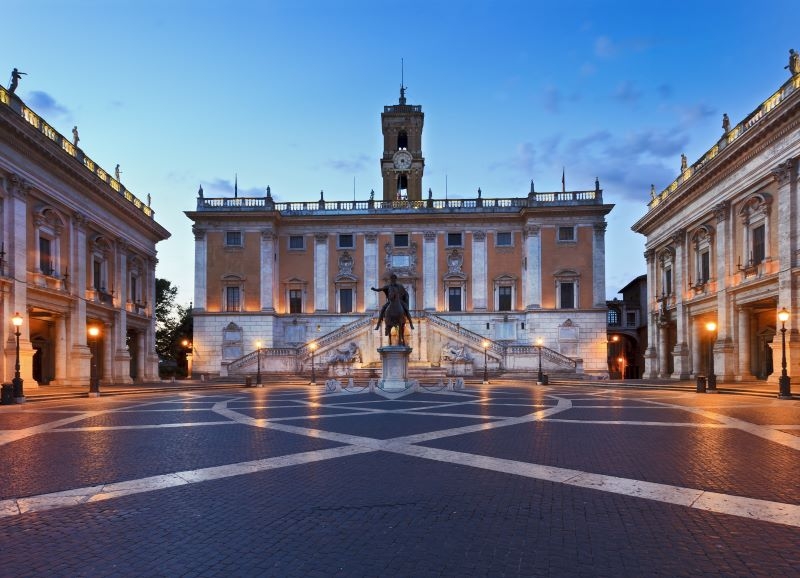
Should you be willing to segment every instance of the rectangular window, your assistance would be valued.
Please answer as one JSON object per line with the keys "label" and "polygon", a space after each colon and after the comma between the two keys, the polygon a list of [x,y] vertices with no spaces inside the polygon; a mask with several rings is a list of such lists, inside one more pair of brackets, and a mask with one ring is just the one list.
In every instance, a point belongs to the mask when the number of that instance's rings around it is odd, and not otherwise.
{"label": "rectangular window", "polygon": [[575,284],[571,282],[562,282],[560,285],[560,309],[571,309],[575,308]]}
{"label": "rectangular window", "polygon": [[498,311],[510,311],[512,308],[512,287],[508,286],[499,286],[498,289]]}
{"label": "rectangular window", "polygon": [[453,312],[457,312],[462,310],[461,303],[461,287],[448,287],[448,301],[449,311]]}
{"label": "rectangular window", "polygon": [[352,234],[340,234],[338,237],[338,247],[343,249],[354,248],[354,238]]}
{"label": "rectangular window", "polygon": [[394,234],[394,247],[409,247],[409,234]]}
{"label": "rectangular window", "polygon": [[304,236],[300,235],[289,235],[289,244],[288,246],[289,250],[301,250],[305,249]]}
{"label": "rectangular window", "polygon": [[558,227],[558,241],[575,241],[575,231],[574,227]]}
{"label": "rectangular window", "polygon": [[289,289],[289,313],[302,313],[302,294],[300,289]]}
{"label": "rectangular window", "polygon": [[666,295],[672,295],[672,268],[667,268],[664,272],[664,284],[663,293]]}
{"label": "rectangular window", "polygon": [[225,294],[226,298],[226,311],[231,312],[236,311],[240,311],[241,307],[241,298],[240,287],[236,286],[230,286],[226,288]]}
{"label": "rectangular window", "polygon": [[231,246],[242,247],[242,235],[241,231],[227,231],[225,234],[225,246]]}
{"label": "rectangular window", "polygon": [[462,233],[447,233],[447,247],[462,247]]}
{"label": "rectangular window", "polygon": [[759,264],[763,262],[766,256],[765,233],[765,225],[756,226],[752,231],[752,237],[753,241],[752,246],[752,264]]}
{"label": "rectangular window", "polygon": [[97,290],[103,288],[102,277],[102,263],[97,260],[93,260],[93,288]]}
{"label": "rectangular window", "polygon": [[637,325],[637,315],[635,311],[628,311],[630,312],[626,312],[626,323],[627,327],[636,327]]}
{"label": "rectangular window", "polygon": [[130,301],[134,302],[138,302],[137,295],[137,277],[131,275],[130,280]]}
{"label": "rectangular window", "polygon": [[39,242],[39,268],[45,275],[53,275],[53,262],[51,248],[51,240],[44,237],[40,237]]}
{"label": "rectangular window", "polygon": [[704,283],[708,281],[710,277],[710,251],[703,251],[700,255],[700,270],[698,273],[698,280],[700,283]]}
{"label": "rectangular window", "polygon": [[353,310],[353,292],[352,288],[340,288],[340,313],[351,313]]}
{"label": "rectangular window", "polygon": [[512,246],[512,232],[496,232],[496,246]]}

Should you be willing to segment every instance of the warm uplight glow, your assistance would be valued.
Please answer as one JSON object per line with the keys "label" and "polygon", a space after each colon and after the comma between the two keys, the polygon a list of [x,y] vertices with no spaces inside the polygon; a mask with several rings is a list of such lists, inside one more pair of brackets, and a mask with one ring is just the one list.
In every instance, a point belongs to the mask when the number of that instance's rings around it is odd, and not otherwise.
{"label": "warm uplight glow", "polygon": [[789,320],[790,315],[789,311],[784,307],[778,313],[778,319],[783,323],[784,323]]}
{"label": "warm uplight glow", "polygon": [[12,318],[12,323],[15,327],[19,327],[23,324],[23,319],[21,315],[17,312]]}
{"label": "warm uplight glow", "polygon": [[97,337],[100,333],[100,328],[96,326],[92,326],[88,328],[88,334],[93,338]]}
{"label": "warm uplight glow", "polygon": [[188,347],[189,343],[187,339],[183,339],[181,343],[183,347]]}
{"label": "warm uplight glow", "polygon": [[482,347],[487,350],[490,344],[488,340],[485,340],[482,343]]}
{"label": "warm uplight glow", "polygon": [[311,351],[315,351],[317,347],[317,346],[316,342],[311,342],[309,345],[309,349],[310,347]]}
{"label": "warm uplight glow", "polygon": [[259,340],[258,339],[255,343],[255,345],[257,349],[261,349],[262,347],[262,342]]}
{"label": "warm uplight glow", "polygon": [[538,346],[542,346],[543,344],[543,339],[540,337],[539,336],[536,340],[536,345]]}
{"label": "warm uplight glow", "polygon": [[713,332],[717,329],[717,325],[714,321],[710,321],[706,323],[706,328],[709,332]]}
{"label": "warm uplight glow", "polygon": [[619,336],[617,335],[612,336],[612,342],[618,342],[619,340]]}

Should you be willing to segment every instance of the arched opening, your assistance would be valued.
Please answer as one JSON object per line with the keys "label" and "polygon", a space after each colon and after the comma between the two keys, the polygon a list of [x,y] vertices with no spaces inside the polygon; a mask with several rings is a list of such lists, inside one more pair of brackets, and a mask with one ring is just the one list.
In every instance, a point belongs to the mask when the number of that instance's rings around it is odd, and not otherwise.
{"label": "arched opening", "polygon": [[404,131],[399,131],[397,139],[397,150],[404,150],[408,148],[408,134]]}
{"label": "arched opening", "polygon": [[396,200],[406,200],[408,197],[408,180],[406,174],[400,174],[397,178],[397,189]]}

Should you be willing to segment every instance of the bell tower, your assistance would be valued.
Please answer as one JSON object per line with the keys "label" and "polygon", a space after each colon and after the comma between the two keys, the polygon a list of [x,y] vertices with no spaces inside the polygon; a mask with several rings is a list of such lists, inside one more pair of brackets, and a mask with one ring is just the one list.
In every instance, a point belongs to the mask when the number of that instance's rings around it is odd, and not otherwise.
{"label": "bell tower", "polygon": [[380,161],[383,180],[383,201],[403,200],[418,201],[422,200],[422,179],[425,161],[422,155],[421,140],[424,121],[424,115],[420,106],[406,104],[405,89],[401,82],[399,104],[385,106],[381,118],[382,130],[384,138],[383,154]]}

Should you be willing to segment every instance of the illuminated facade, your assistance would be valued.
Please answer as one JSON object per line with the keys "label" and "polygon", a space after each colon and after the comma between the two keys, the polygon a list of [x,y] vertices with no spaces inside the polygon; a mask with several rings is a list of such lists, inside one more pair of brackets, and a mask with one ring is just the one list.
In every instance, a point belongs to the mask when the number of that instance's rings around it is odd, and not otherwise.
{"label": "illuminated facade", "polygon": [[[787,354],[790,375],[800,373],[800,339],[797,334],[800,309],[800,214],[798,210],[798,161],[800,157],[800,73],[795,75],[740,123],[727,129],[715,145],[694,164],[683,166],[679,177],[659,195],[653,192],[647,213],[632,228],[646,238],[647,277],[650,318],[644,377],[669,377],[682,380],[714,370],[720,381],[777,380],[781,361],[780,327],[775,314],[784,307],[789,311]],[[714,332],[706,327],[709,321],[717,324]]]}
{"label": "illuminated facade", "polygon": [[[4,353],[0,358],[3,381],[10,381],[14,370],[15,356],[12,317],[17,311],[23,318],[20,343],[21,372],[25,389],[51,384],[88,386],[94,351],[97,376],[102,383],[127,383],[159,379],[154,337],[154,307],[156,244],[170,234],[154,221],[152,210],[94,162],[78,146],[57,132],[15,95],[0,87],[0,285],[2,302]],[[99,327],[99,336],[90,342],[86,335],[89,327]]]}
{"label": "illuminated facade", "polygon": [[484,360],[483,340],[489,339],[487,358],[493,371],[530,371],[536,363],[535,339],[543,339],[545,360],[551,370],[606,376],[605,216],[613,207],[603,203],[599,182],[590,190],[541,193],[531,190],[518,197],[484,199],[480,190],[470,199],[423,199],[422,107],[406,104],[403,88],[398,104],[385,107],[381,117],[385,148],[379,156],[383,185],[382,200],[346,201],[275,202],[268,187],[263,198],[198,198],[196,210],[185,213],[192,220],[195,238],[194,373],[213,375],[256,372],[255,342],[263,343],[262,371],[306,371],[313,341],[323,370],[346,352],[359,350],[357,367],[367,368],[378,361],[376,348],[386,343],[384,333],[373,330],[382,295],[370,290],[385,284],[393,272],[409,292],[416,328],[407,338],[414,351],[410,361],[417,368],[445,368],[449,372],[468,374]]}

